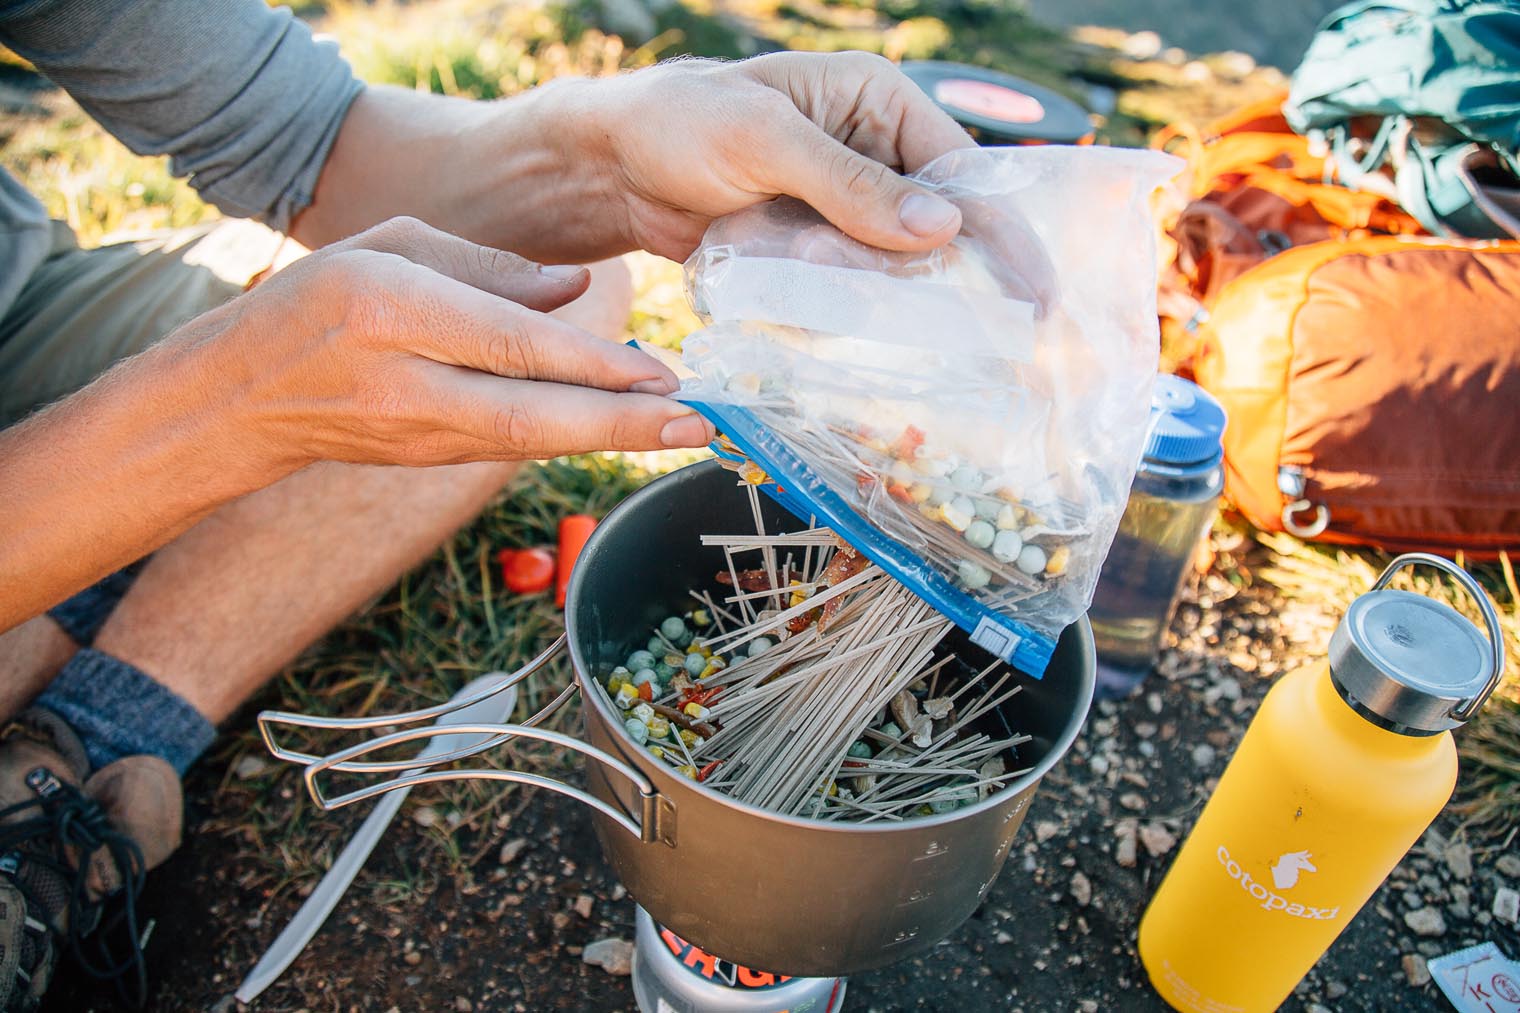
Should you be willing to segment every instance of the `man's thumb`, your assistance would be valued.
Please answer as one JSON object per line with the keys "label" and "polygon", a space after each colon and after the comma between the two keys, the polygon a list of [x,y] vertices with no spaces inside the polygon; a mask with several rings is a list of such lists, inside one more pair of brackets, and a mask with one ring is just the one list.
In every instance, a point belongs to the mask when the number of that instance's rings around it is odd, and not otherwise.
{"label": "man's thumb", "polygon": [[961,225],[961,213],[952,203],[896,173],[889,167],[852,150],[800,115],[781,126],[788,138],[776,151],[773,162],[777,190],[805,201],[842,231],[869,245],[898,250],[921,250],[935,248],[955,237]]}

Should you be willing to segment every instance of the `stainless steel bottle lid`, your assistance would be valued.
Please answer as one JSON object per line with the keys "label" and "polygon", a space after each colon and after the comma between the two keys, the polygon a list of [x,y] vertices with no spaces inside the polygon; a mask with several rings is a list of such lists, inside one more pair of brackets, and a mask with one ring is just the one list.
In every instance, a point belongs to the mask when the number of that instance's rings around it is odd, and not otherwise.
{"label": "stainless steel bottle lid", "polygon": [[[1503,672],[1503,642],[1496,614],[1487,596],[1467,573],[1440,557],[1417,553],[1399,557],[1385,570],[1372,589],[1354,601],[1332,636],[1328,652],[1332,679],[1341,696],[1364,717],[1382,727],[1405,734],[1430,735],[1458,726],[1473,717],[1497,684]],[[1454,577],[1480,603],[1488,629],[1488,641],[1470,621],[1445,604],[1411,592],[1384,589],[1396,570],[1418,563],[1434,566]]]}

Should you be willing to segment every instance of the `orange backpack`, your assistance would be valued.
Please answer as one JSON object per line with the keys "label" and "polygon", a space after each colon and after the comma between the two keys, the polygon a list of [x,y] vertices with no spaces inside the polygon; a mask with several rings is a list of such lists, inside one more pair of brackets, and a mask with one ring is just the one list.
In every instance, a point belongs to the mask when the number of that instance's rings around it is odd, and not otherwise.
{"label": "orange backpack", "polygon": [[1270,106],[1257,106],[1212,127],[1206,135],[1176,129],[1161,144],[1192,136],[1190,200],[1172,222],[1173,262],[1163,276],[1162,306],[1181,307],[1168,326],[1185,326],[1192,340],[1191,371],[1230,413],[1225,440],[1227,498],[1256,526],[1327,541],[1490,554],[1520,541],[1520,242],[1433,239],[1386,197],[1324,183],[1324,163]]}

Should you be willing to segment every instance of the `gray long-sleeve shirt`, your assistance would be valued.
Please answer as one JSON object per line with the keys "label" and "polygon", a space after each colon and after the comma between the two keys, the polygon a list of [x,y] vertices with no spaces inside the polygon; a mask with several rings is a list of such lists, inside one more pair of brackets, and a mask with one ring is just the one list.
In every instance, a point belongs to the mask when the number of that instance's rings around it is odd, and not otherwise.
{"label": "gray long-sleeve shirt", "polygon": [[[87,112],[137,154],[170,156],[171,172],[186,177],[203,198],[231,216],[256,218],[282,231],[309,201],[346,109],[361,87],[332,43],[319,43],[287,9],[270,9],[263,0],[0,0],[0,40],[71,94]],[[13,178],[0,168],[0,317],[50,249],[50,230],[43,206]]]}

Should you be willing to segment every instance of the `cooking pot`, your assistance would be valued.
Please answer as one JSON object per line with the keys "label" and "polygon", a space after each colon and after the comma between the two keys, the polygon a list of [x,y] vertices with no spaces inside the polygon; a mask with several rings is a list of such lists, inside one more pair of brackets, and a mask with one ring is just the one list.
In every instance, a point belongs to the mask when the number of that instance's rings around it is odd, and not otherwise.
{"label": "cooking pot", "polygon": [[[587,804],[606,858],[630,893],[658,922],[706,950],[742,964],[792,976],[825,977],[858,973],[925,952],[971,916],[999,872],[1040,780],[1070,746],[1087,715],[1094,688],[1094,646],[1086,618],[1065,629],[1043,679],[1014,675],[1024,687],[999,708],[1006,730],[1031,736],[1006,761],[1022,774],[984,800],[948,813],[896,822],[846,823],[787,816],[747,805],[679,775],[625,735],[622,715],[594,681],[610,672],[691,589],[711,586],[725,564],[722,549],[701,546],[699,534],[753,531],[750,498],[714,460],[671,472],[629,497],[598,526],[581,553],[566,602],[566,635],[492,693],[516,683],[568,645],[575,680],[548,707],[521,725],[449,725],[445,734],[478,733],[471,746],[432,757],[434,765],[461,759],[515,736],[554,742],[588,758],[585,789],[542,776],[506,770],[418,770],[416,758],[381,761],[364,756],[441,732],[431,726],[396,732],[326,756],[310,755],[279,745],[274,732],[282,726],[353,730],[429,721],[472,700],[395,715],[345,720],[266,711],[258,720],[266,743],[276,756],[306,765],[305,783],[317,805],[330,810],[407,785],[465,778],[509,781],[558,791]],[[535,727],[580,689],[585,740]],[[323,791],[322,775],[332,771],[403,774],[335,797]],[[768,532],[807,526],[768,499],[761,503]],[[954,649],[974,666],[991,660],[963,638]]]}

